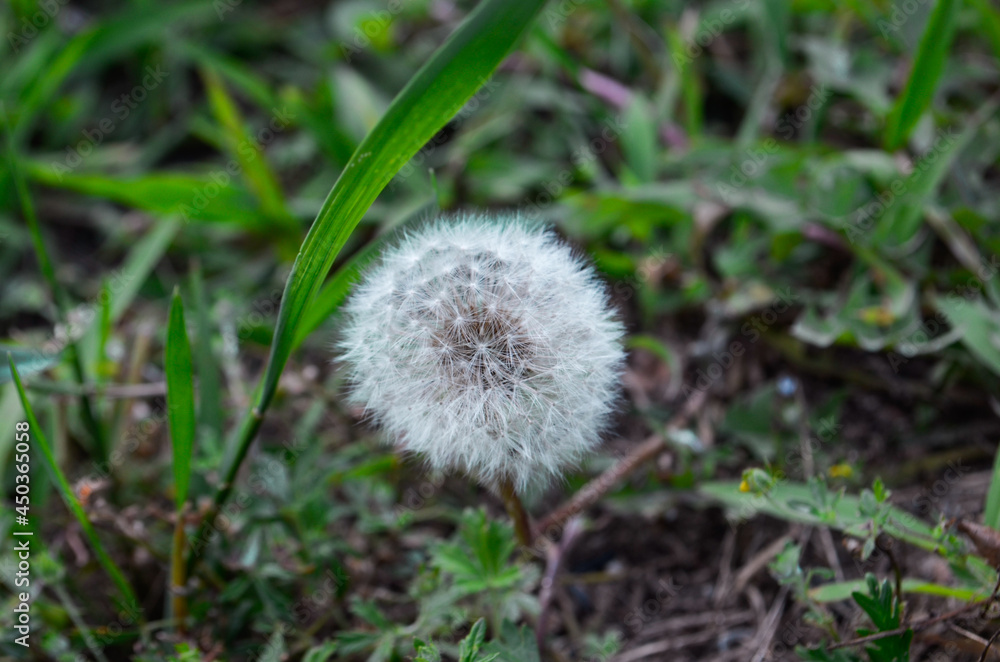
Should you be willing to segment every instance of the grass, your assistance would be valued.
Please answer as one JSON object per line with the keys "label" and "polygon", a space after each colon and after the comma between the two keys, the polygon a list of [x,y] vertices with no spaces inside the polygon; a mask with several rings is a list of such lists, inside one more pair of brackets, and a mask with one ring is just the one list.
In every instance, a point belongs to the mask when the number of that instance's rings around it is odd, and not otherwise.
{"label": "grass", "polygon": [[[41,545],[32,560],[34,650],[0,643],[2,655],[36,660],[82,653],[105,659],[491,659],[613,659],[655,649],[679,659],[711,659],[730,638],[746,660],[766,653],[776,659],[867,659],[864,646],[824,647],[857,636],[849,616],[913,625],[913,659],[931,656],[962,636],[908,619],[923,609],[944,613],[991,595],[990,543],[963,536],[953,522],[1000,523],[1000,459],[995,411],[1000,384],[997,188],[1000,177],[1000,11],[984,0],[901,3],[468,0],[454,3],[360,1],[312,7],[245,2],[58,4],[19,0],[0,8],[0,118],[7,150],[0,171],[0,345],[11,367],[0,372],[0,478],[5,486],[0,538],[15,528],[15,420],[29,421],[32,440],[31,524]],[[493,542],[515,537],[500,500],[385,450],[376,431],[343,403],[343,375],[331,362],[340,307],[360,273],[399,232],[439,213],[473,208],[517,209],[534,221],[550,223],[596,264],[629,331],[623,406],[605,447],[562,484],[525,500],[537,522],[580,492],[601,495],[540,559]],[[717,612],[728,618],[762,599],[795,639],[782,658],[760,622],[746,642],[724,628],[682,632],[683,616]],[[704,578],[664,600],[650,577]],[[657,460],[620,471],[637,448],[657,448]],[[757,568],[734,589],[721,569]],[[637,622],[626,599],[660,606]],[[603,472],[625,478],[598,490],[584,486]],[[661,542],[675,538],[694,550],[695,563]],[[962,625],[988,640],[989,624]],[[702,642],[660,651],[666,640]],[[4,558],[0,578],[15,589]]]}

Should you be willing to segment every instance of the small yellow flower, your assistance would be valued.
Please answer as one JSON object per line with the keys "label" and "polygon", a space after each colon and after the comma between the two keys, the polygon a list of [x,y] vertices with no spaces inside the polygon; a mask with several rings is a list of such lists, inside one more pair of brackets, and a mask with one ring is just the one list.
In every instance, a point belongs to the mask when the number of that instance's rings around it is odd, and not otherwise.
{"label": "small yellow flower", "polygon": [[739,485],[739,491],[742,493],[746,493],[750,492],[750,487],[749,482],[744,478]]}
{"label": "small yellow flower", "polygon": [[853,469],[848,463],[842,463],[831,466],[829,470],[829,473],[832,478],[849,478],[853,476]]}

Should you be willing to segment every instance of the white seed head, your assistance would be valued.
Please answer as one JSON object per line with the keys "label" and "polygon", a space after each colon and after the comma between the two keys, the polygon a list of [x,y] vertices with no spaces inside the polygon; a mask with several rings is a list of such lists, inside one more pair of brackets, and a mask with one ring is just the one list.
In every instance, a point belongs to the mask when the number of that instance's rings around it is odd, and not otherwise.
{"label": "white seed head", "polygon": [[344,307],[346,324],[340,350],[352,384],[350,399],[379,423],[398,446],[421,455],[437,470],[461,469],[492,488],[508,480],[519,490],[543,484],[593,449],[617,399],[617,387],[624,357],[621,341],[624,329],[609,306],[602,284],[593,271],[549,230],[532,228],[518,217],[494,218],[480,214],[438,221],[405,237],[364,277]]}

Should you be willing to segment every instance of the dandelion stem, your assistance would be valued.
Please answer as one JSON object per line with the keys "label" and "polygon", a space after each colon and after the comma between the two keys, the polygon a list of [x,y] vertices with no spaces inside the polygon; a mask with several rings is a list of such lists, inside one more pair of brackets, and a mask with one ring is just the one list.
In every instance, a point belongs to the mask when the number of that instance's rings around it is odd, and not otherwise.
{"label": "dandelion stem", "polygon": [[531,546],[532,540],[531,526],[529,517],[509,478],[503,478],[500,483],[500,493],[509,515],[513,521],[516,534],[521,545],[527,548]]}

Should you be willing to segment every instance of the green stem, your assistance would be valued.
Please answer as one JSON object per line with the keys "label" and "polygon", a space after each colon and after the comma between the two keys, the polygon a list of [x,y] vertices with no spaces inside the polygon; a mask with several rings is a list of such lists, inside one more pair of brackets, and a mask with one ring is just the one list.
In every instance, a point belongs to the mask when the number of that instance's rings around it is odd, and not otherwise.
{"label": "green stem", "polygon": [[509,478],[504,478],[499,485],[501,498],[503,499],[506,509],[514,524],[516,534],[521,545],[526,548],[530,548],[532,543],[532,531],[529,517]]}
{"label": "green stem", "polygon": [[187,510],[187,504],[177,513],[177,519],[174,532],[171,559],[171,584],[170,588],[172,616],[178,633],[182,635],[185,633],[187,614],[187,570],[184,558],[185,540],[184,522]]}
{"label": "green stem", "polygon": [[235,454],[228,464],[222,481],[215,495],[212,505],[206,515],[202,518],[195,539],[198,548],[192,548],[188,556],[186,567],[188,575],[192,570],[198,554],[196,550],[201,548],[207,539],[210,530],[222,507],[229,498],[240,467],[263,421],[263,412],[267,404],[259,404],[249,410],[246,417],[240,427],[235,442]]}

